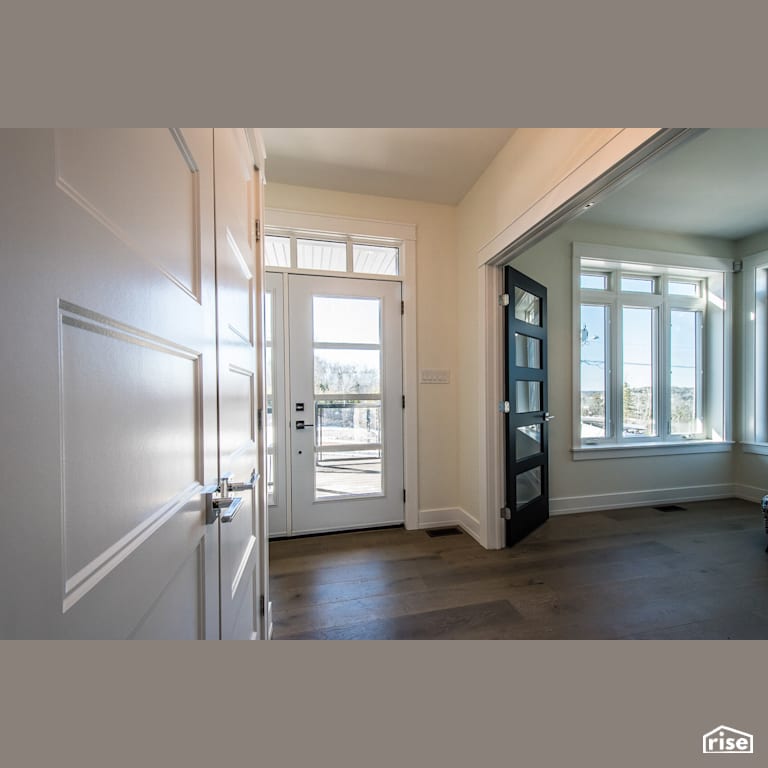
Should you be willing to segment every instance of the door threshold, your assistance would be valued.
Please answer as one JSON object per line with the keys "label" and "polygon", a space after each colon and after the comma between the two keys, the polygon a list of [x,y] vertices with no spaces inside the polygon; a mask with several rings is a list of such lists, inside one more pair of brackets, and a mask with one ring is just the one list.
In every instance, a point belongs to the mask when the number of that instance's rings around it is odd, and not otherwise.
{"label": "door threshold", "polygon": [[294,540],[300,538],[305,538],[325,536],[385,530],[400,529],[405,529],[404,523],[397,523],[375,526],[371,526],[356,528],[347,528],[335,530],[301,533],[290,535],[281,535],[269,538],[269,542],[289,540]]}

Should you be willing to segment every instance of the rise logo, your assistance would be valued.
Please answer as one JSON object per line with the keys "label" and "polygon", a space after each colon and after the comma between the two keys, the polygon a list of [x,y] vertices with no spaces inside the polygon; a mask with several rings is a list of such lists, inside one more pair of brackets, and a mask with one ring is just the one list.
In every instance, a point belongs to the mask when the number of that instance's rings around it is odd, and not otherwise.
{"label": "rise logo", "polygon": [[754,735],[721,725],[703,735],[703,754],[754,754]]}

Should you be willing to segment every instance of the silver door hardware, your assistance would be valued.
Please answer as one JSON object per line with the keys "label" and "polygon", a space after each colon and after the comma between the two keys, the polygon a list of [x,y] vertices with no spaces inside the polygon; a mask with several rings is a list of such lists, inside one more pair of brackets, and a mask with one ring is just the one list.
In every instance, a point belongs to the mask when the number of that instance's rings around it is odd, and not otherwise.
{"label": "silver door hardware", "polygon": [[238,493],[250,490],[254,488],[258,478],[255,468],[252,471],[249,481],[242,483],[236,483],[228,482],[228,491],[234,493]]}
{"label": "silver door hardware", "polygon": [[232,483],[233,472],[225,473],[220,479],[218,483],[214,483],[203,486],[200,492],[204,497],[205,521],[207,525],[213,524],[219,517],[222,523],[231,522],[242,502],[241,498],[230,497],[230,493],[239,493],[253,489],[258,481],[259,476],[253,468],[249,482],[243,483]]}
{"label": "silver door hardware", "polygon": [[243,497],[231,497],[229,498],[214,499],[214,504],[220,513],[220,523],[230,523],[233,519],[243,502]]}
{"label": "silver door hardware", "polygon": [[309,423],[305,423],[305,422],[301,420],[297,420],[296,423],[296,429],[298,430],[302,430],[306,428],[304,427],[314,427],[314,424]]}
{"label": "silver door hardware", "polygon": [[203,486],[200,492],[204,498],[205,524],[209,525],[215,522],[218,516],[218,508],[214,506],[213,494],[219,493],[220,489],[219,483],[214,483]]}
{"label": "silver door hardware", "polygon": [[508,306],[510,302],[510,298],[508,293],[504,293],[504,294],[499,295],[499,305],[503,307],[504,306]]}
{"label": "silver door hardware", "polygon": [[511,509],[508,507],[504,507],[500,509],[500,517],[504,519],[509,520],[511,519],[512,515]]}
{"label": "silver door hardware", "polygon": [[304,403],[302,402],[297,402],[295,405],[295,410],[298,412],[304,411]]}
{"label": "silver door hardware", "polygon": [[543,416],[544,419],[547,423],[555,418],[555,416],[547,412],[545,412]]}
{"label": "silver door hardware", "polygon": [[499,412],[506,413],[510,413],[511,409],[510,402],[508,401],[501,401],[498,405]]}

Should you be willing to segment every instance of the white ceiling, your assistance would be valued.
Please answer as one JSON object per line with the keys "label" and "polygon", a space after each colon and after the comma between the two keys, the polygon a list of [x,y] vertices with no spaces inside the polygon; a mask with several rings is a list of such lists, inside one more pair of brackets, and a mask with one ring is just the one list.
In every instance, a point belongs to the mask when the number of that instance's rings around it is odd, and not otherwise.
{"label": "white ceiling", "polygon": [[643,229],[737,239],[768,229],[768,129],[711,129],[655,161],[638,177],[619,190],[609,195],[579,218],[593,222]]}
{"label": "white ceiling", "polygon": [[457,205],[515,130],[507,128],[463,129],[427,128],[261,128],[265,142],[267,154],[266,176],[268,181],[358,193]]}

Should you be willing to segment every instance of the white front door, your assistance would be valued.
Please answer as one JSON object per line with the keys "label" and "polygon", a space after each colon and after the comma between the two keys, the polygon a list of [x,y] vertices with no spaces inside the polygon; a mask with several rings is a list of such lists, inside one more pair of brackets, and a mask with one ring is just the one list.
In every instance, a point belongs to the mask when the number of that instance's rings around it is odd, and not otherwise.
{"label": "white front door", "polygon": [[287,410],[291,464],[291,530],[293,534],[349,529],[402,523],[404,519],[401,287],[399,282],[289,274],[288,278],[289,352],[289,400]]}
{"label": "white front door", "polygon": [[202,487],[217,480],[213,134],[211,130],[77,130],[0,132],[0,485],[3,489],[0,522],[0,638],[214,638],[219,636],[218,525],[206,525]]}

